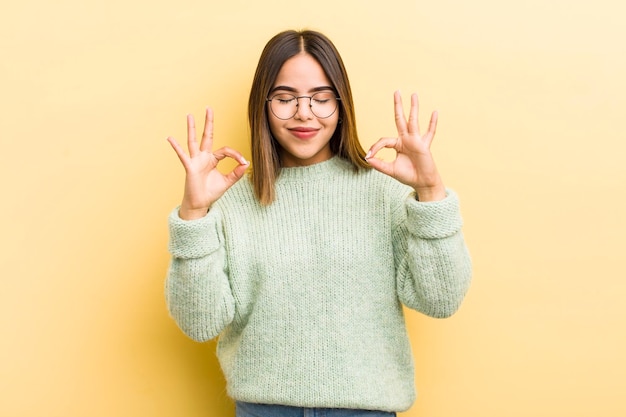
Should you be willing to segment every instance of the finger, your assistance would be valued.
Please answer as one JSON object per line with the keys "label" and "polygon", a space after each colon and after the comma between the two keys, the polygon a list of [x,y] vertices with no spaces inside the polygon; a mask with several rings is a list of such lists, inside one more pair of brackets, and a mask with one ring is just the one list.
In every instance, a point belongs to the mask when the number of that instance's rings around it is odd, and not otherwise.
{"label": "finger", "polygon": [[398,138],[382,138],[376,142],[370,149],[366,154],[365,159],[373,158],[382,148],[392,148],[397,150],[396,146],[398,143]]}
{"label": "finger", "polygon": [[207,107],[205,115],[205,122],[202,139],[200,146],[200,151],[210,151],[212,147],[213,141],[213,113],[212,109]]}
{"label": "finger", "polygon": [[407,132],[406,118],[405,117],[403,108],[401,95],[399,91],[394,91],[394,101],[395,121],[397,129],[399,136],[401,136]]}
{"label": "finger", "polygon": [[168,137],[167,140],[170,144],[176,153],[178,157],[182,164],[186,167],[188,159],[188,158],[184,150],[173,137]]}
{"label": "finger", "polygon": [[408,133],[416,133],[419,135],[420,130],[419,127],[419,120],[418,116],[419,110],[419,103],[417,94],[413,93],[411,96],[411,105],[408,122]]}
{"label": "finger", "polygon": [[375,169],[385,174],[393,177],[394,170],[393,168],[393,164],[389,162],[376,158],[369,158],[368,163]]}
{"label": "finger", "polygon": [[191,157],[194,157],[197,152],[198,147],[197,145],[196,138],[195,121],[193,115],[189,114],[187,116],[187,136],[189,153]]}
{"label": "finger", "polygon": [[249,165],[249,162],[245,159],[241,153],[231,148],[227,147],[223,147],[213,152],[213,154],[217,160],[222,160],[227,157],[229,157],[235,160],[241,165]]}
{"label": "finger", "polygon": [[438,119],[438,111],[434,111],[431,116],[430,120],[427,134],[431,141],[434,137],[436,130]]}

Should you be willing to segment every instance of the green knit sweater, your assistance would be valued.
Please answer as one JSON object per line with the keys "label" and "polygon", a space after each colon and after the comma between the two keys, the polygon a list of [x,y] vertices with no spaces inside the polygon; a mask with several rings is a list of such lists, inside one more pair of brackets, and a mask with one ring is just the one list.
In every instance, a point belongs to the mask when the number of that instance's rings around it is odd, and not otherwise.
{"label": "green knit sweater", "polygon": [[436,202],[418,202],[412,189],[372,169],[356,173],[350,164],[338,157],[307,167],[283,168],[276,183],[276,201],[263,207],[255,199],[249,179],[244,178],[227,191],[202,220],[181,221],[175,209],[169,217],[171,263],[166,283],[168,309],[180,328],[195,341],[206,341],[219,335],[217,354],[226,378],[229,396],[240,401],[314,407],[351,408],[402,411],[410,407],[415,397],[413,361],[403,315],[402,304],[433,317],[448,317],[458,309],[470,283],[471,265],[461,231],[462,224],[456,195],[450,189],[446,199]]}

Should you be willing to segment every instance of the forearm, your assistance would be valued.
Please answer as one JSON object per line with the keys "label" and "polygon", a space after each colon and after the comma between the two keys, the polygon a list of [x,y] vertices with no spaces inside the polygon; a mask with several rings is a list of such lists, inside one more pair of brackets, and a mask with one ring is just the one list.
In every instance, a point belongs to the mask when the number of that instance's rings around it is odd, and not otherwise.
{"label": "forearm", "polygon": [[401,301],[409,307],[434,317],[448,317],[457,311],[469,287],[472,269],[470,256],[461,229],[462,223],[456,194],[450,190],[444,200],[425,203],[408,202],[406,223],[399,229],[397,240],[399,253],[402,257],[398,259],[398,290]]}
{"label": "forearm", "polygon": [[229,283],[226,265],[226,255],[215,216],[210,216],[194,221],[183,221],[176,210],[170,214],[170,240],[169,247],[172,258],[166,281],[166,298],[169,311],[181,329],[194,340],[203,341],[213,338],[231,322],[234,315],[234,302]]}
{"label": "forearm", "polygon": [[400,289],[402,301],[405,305],[431,317],[444,318],[453,315],[459,308],[469,288],[472,268],[470,257],[461,232],[445,238],[434,240],[417,240],[409,242],[406,269],[406,276]]}
{"label": "forearm", "polygon": [[225,275],[216,264],[212,256],[196,259],[172,259],[166,282],[166,299],[169,312],[181,330],[192,339],[198,341],[206,341],[215,337],[232,321],[234,314],[234,301]]}

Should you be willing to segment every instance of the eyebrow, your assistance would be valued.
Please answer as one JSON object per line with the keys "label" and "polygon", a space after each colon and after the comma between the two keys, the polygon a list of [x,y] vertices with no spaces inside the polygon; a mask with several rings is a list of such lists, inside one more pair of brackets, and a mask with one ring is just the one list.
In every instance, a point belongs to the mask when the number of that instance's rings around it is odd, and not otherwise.
{"label": "eyebrow", "polygon": [[[286,91],[294,93],[295,93],[299,92],[294,88],[289,86],[279,85],[270,90],[270,94],[274,92],[279,90]],[[325,91],[329,90],[334,91],[334,88],[330,86],[320,86],[311,89],[307,92],[312,93],[321,91]]]}

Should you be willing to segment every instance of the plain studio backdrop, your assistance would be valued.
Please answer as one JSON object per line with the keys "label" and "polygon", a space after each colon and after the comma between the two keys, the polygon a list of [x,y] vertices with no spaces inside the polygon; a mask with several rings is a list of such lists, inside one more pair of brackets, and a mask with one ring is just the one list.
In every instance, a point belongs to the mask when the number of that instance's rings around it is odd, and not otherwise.
{"label": "plain studio backdrop", "polygon": [[214,107],[216,146],[231,145],[249,156],[246,108],[251,79],[263,45],[279,30],[309,28],[327,33],[342,53],[353,87],[360,136],[365,149],[382,136],[394,136],[393,90],[420,93],[422,126],[426,127],[431,110],[441,112],[433,150],[445,183],[460,194],[466,237],[475,265],[473,285],[461,310],[449,320],[434,320],[406,311],[415,358],[418,401],[404,416],[451,417],[618,417],[626,414],[623,392],[626,369],[624,236],[626,232],[626,138],[624,132],[626,53],[625,5],[615,0],[441,1],[161,1],[4,0],[0,9],[0,147],[1,192],[0,415],[8,417],[157,416],[215,417],[234,415],[215,356],[215,341],[200,345],[187,339],[168,316],[162,293],[168,262],[166,217],[180,201],[184,176],[179,161],[165,140],[168,134],[185,141],[185,114],[194,113],[200,119],[206,105]]}

